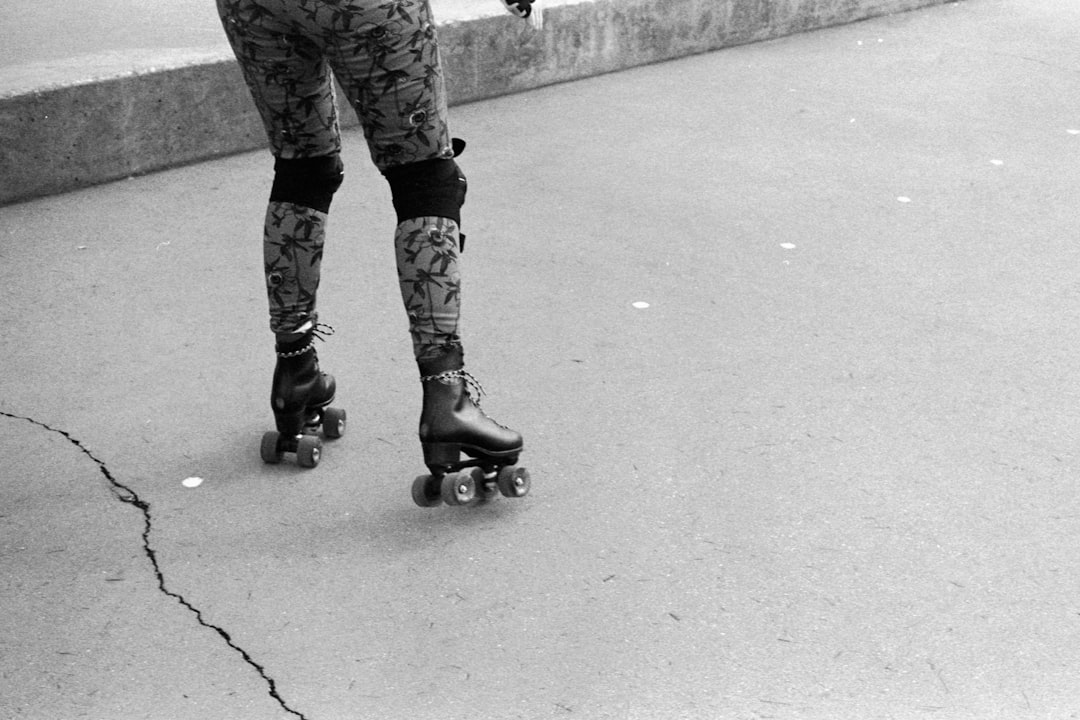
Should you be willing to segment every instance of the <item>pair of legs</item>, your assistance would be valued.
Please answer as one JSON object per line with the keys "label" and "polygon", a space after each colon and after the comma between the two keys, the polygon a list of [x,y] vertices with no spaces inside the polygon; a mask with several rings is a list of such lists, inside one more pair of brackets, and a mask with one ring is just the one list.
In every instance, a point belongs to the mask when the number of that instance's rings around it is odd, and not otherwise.
{"label": "pair of legs", "polygon": [[460,212],[467,184],[454,159],[458,149],[447,128],[447,107],[436,32],[427,0],[217,0],[219,14],[263,121],[275,159],[275,176],[264,224],[264,256],[271,329],[277,336],[278,361],[271,399],[281,433],[290,436],[299,433],[305,412],[328,405],[334,395],[334,380],[318,370],[311,338],[318,321],[316,303],[329,208],[342,179],[341,145],[333,78],[337,79],[363,127],[373,162],[389,182],[397,215],[394,239],[399,282],[425,395],[419,432],[429,466],[452,467],[461,451],[514,461],[522,446],[521,437],[484,416],[468,392],[472,381],[464,372],[460,333]]}
{"label": "pair of legs", "polygon": [[446,100],[434,23],[426,0],[218,0],[219,14],[264,123],[276,161],[274,183],[264,225],[264,253],[271,328],[280,338],[291,339],[313,327],[317,319],[316,301],[329,207],[342,179],[341,144],[333,78],[337,78],[351,106],[360,118],[374,164],[389,178],[399,212],[395,240],[398,271],[417,359],[437,355],[444,346],[459,345],[460,279],[458,268],[460,208],[466,186],[456,164],[447,124]]}

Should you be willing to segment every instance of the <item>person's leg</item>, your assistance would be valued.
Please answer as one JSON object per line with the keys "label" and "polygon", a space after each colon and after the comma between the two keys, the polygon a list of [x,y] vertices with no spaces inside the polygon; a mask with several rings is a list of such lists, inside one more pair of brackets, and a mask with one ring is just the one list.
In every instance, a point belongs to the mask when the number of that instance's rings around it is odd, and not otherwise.
{"label": "person's leg", "polygon": [[317,319],[317,292],[321,279],[321,271],[329,209],[333,195],[342,181],[342,165],[338,154],[317,157],[292,159],[278,158],[275,163],[275,176],[265,219],[263,238],[264,268],[269,304],[271,329],[278,337],[286,340],[315,326]]}
{"label": "person's leg", "polygon": [[264,269],[271,329],[275,334],[278,357],[270,399],[280,433],[287,437],[298,437],[314,412],[330,404],[336,387],[332,377],[320,371],[313,343],[317,330],[317,291],[319,287],[328,213],[333,195],[343,181],[339,133],[331,74],[318,46],[308,37],[297,33],[297,25],[288,18],[275,15],[282,5],[259,0],[218,0],[219,14],[263,122],[275,160],[273,184],[265,216],[263,231]]}
{"label": "person's leg", "polygon": [[427,0],[397,2],[400,12],[387,19],[385,12],[360,18],[351,25],[362,29],[357,40],[363,52],[340,45],[329,55],[335,71],[362,123],[373,161],[389,182],[397,217],[394,239],[400,290],[408,318],[414,353],[424,388],[424,407],[419,427],[427,464],[446,465],[463,450],[469,454],[514,459],[522,447],[521,435],[492,421],[480,411],[470,392],[473,382],[464,371],[461,331],[460,210],[464,202],[467,183],[454,158],[464,145],[451,140],[447,122],[447,105],[436,32]]}
{"label": "person's leg", "polygon": [[376,2],[355,0],[340,7],[342,11],[352,10],[349,26],[357,29],[355,35],[328,48],[328,55],[337,76],[362,123],[373,161],[390,182],[398,219],[394,237],[400,286],[417,359],[439,353],[442,346],[459,346],[460,274],[458,269],[460,208],[465,195],[465,180],[453,159],[455,154],[446,121],[447,109],[435,27],[427,1],[413,0],[399,3],[399,11],[388,17]]}
{"label": "person's leg", "polygon": [[394,236],[399,285],[409,324],[415,358],[420,363],[435,359],[455,347],[460,348],[461,282],[460,257],[461,247],[460,208],[464,201],[466,182],[454,160],[437,159],[393,167],[386,172],[397,209],[398,222]]}
{"label": "person's leg", "polygon": [[330,202],[342,179],[339,132],[332,77],[319,47],[308,36],[297,33],[297,25],[288,18],[274,14],[283,5],[265,0],[217,0],[221,18],[265,128],[275,160],[274,181],[264,221],[264,265],[272,331],[280,336],[296,335],[317,321],[316,303]]}

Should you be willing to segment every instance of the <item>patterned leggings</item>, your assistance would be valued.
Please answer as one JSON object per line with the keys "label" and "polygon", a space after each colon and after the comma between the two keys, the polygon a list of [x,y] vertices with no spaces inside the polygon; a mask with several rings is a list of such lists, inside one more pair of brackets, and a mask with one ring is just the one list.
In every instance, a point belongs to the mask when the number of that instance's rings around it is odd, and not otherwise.
{"label": "patterned leggings", "polygon": [[[340,154],[341,144],[333,77],[337,79],[360,120],[374,164],[381,172],[398,165],[453,156],[447,121],[447,107],[436,32],[427,0],[217,0],[219,15],[264,124],[273,154],[281,159],[302,159]],[[419,358],[445,345],[460,343],[458,320],[460,312],[459,229],[449,218],[422,217],[401,221],[395,233],[396,258],[403,301],[408,312],[415,354]],[[317,319],[316,300],[327,221],[326,212],[290,202],[270,201],[264,223],[264,255],[272,331],[279,334],[293,333]]]}

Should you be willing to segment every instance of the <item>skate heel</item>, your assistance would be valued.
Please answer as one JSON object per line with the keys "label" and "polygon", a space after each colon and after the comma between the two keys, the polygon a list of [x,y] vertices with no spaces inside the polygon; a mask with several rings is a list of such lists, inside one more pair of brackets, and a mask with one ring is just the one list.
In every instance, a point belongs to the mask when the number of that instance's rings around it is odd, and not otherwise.
{"label": "skate heel", "polygon": [[318,435],[321,426],[323,436],[329,439],[339,438],[345,433],[346,421],[345,411],[331,406],[336,394],[336,383],[333,376],[320,370],[313,340],[333,333],[329,325],[309,325],[300,337],[285,341],[279,340],[276,345],[277,361],[274,372],[271,394],[271,405],[277,430],[265,433],[259,450],[264,462],[272,464],[280,462],[286,453],[295,454],[298,466],[312,469],[319,463],[322,450],[322,440]]}
{"label": "skate heel", "polygon": [[432,443],[422,443],[425,464],[430,468],[444,468],[451,469],[460,462],[462,446],[458,443],[430,442]]}
{"label": "skate heel", "polygon": [[306,408],[290,408],[279,411],[275,409],[275,424],[279,433],[286,438],[293,438],[303,434],[310,425],[313,419],[317,421],[317,413],[314,418]]}

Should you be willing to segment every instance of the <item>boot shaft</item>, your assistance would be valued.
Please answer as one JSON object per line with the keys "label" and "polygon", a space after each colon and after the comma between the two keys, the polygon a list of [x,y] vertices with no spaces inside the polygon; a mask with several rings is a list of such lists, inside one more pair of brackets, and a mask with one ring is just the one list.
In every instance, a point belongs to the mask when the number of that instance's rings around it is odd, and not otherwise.
{"label": "boot shaft", "polygon": [[303,412],[311,408],[326,406],[333,400],[336,388],[334,378],[320,370],[317,352],[314,346],[315,333],[312,329],[297,340],[276,343],[277,359],[272,383],[271,404],[275,415],[289,415]]}
{"label": "boot shaft", "polygon": [[451,347],[441,356],[419,363],[423,392],[423,403],[419,427],[419,436],[429,465],[452,462],[460,451],[474,457],[483,456],[502,457],[520,452],[523,445],[521,435],[489,418],[479,406],[479,397],[484,392],[479,383],[463,369],[463,356],[460,347]]}

